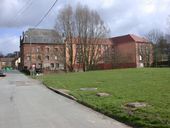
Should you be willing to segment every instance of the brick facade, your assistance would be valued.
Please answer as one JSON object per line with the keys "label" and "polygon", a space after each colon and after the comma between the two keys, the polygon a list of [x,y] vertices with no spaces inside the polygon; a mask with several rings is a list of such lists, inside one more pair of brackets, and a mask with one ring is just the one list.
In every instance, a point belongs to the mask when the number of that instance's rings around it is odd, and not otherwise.
{"label": "brick facade", "polygon": [[29,68],[30,68],[31,65],[36,65],[36,68],[42,68],[46,69],[50,68],[50,70],[64,69],[64,54],[63,49],[64,51],[64,45],[60,44],[39,44],[41,43],[37,44],[33,43],[31,45],[29,44],[25,44],[21,45],[21,54],[22,52],[21,61],[22,59],[21,63],[22,67]]}
{"label": "brick facade", "polygon": [[[95,69],[111,69],[112,67],[112,43],[110,39],[101,39],[97,41],[95,41],[91,40],[92,43],[89,43],[89,45],[85,47],[89,47],[85,50],[88,50],[88,52],[86,52],[89,56],[88,58],[89,64],[91,60],[93,61],[92,64],[93,62],[92,68]],[[69,70],[70,63],[69,50],[67,45],[72,45],[73,53],[73,67],[75,71],[77,71],[82,70],[83,66],[82,59],[83,59],[83,55],[81,55],[85,53],[81,52],[82,49],[80,48],[84,47],[84,44],[80,44],[80,42],[75,38],[72,43],[73,44],[68,44],[70,43],[66,41],[66,63]]]}
{"label": "brick facade", "polygon": [[127,35],[123,36],[115,37],[111,38],[111,39],[113,43],[113,46],[115,50],[114,57],[115,55],[113,62],[113,67],[118,68],[132,68],[139,67],[150,66],[153,62],[153,58],[152,54],[153,54],[152,44],[147,40],[141,37],[139,37],[135,35]]}
{"label": "brick facade", "polygon": [[15,57],[1,57],[0,60],[0,69],[7,67],[10,67],[15,68],[15,62],[14,64]]}
{"label": "brick facade", "polygon": [[[55,33],[54,31],[37,29],[32,29],[25,33],[24,33],[20,40],[21,61],[21,65],[22,69],[30,69],[34,64],[37,69],[50,70],[64,70],[65,63],[64,59],[65,60],[64,44],[60,42],[55,42],[55,40],[57,37],[50,37],[52,36],[47,34],[51,33]],[[46,37],[44,40],[47,42],[40,42],[37,37],[41,37],[39,38],[42,39],[44,35],[42,34],[44,31]],[[34,35],[29,35],[28,32],[32,32],[33,30],[34,34]],[[51,40],[51,38],[54,38],[54,42],[50,42]],[[37,33],[39,34],[35,35],[35,31]],[[26,40],[26,33],[28,38]],[[48,40],[48,39],[50,39],[49,43]],[[29,40],[33,39],[32,40],[32,41]],[[35,38],[30,38],[33,37]]]}
{"label": "brick facade", "polygon": [[[92,52],[94,52],[96,61],[95,65],[96,69],[101,69],[124,68],[129,68],[142,67],[146,66],[151,65],[153,60],[152,53],[152,45],[146,39],[133,35],[126,35],[124,36],[115,37],[107,39],[102,39],[96,44],[91,43],[88,45],[94,45],[94,47],[90,48],[89,57]],[[62,42],[58,40],[57,34],[54,30],[38,29],[30,29],[24,33],[22,38],[21,36],[20,42],[21,62],[21,67],[24,68],[30,69],[31,66],[34,65],[39,68],[46,70],[67,70],[69,67],[69,62],[70,58],[69,55],[68,48],[70,44],[66,40]],[[79,57],[78,58],[79,53],[80,45],[76,38],[75,38],[72,44],[73,50],[73,67],[76,71],[82,69],[83,65]]]}

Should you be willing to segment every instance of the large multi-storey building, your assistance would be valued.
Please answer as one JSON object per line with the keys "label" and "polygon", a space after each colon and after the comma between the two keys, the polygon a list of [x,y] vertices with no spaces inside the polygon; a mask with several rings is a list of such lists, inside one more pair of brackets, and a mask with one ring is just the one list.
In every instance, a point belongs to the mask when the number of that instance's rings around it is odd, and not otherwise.
{"label": "large multi-storey building", "polygon": [[59,40],[57,32],[53,31],[55,30],[41,29],[30,29],[24,33],[22,37],[20,37],[20,43],[21,61],[21,68],[28,69],[29,69],[33,66],[34,66],[39,69],[56,70],[60,69],[64,69],[65,58],[64,53],[64,43]]}
{"label": "large multi-storey building", "polygon": [[147,39],[131,34],[127,34],[129,35],[120,36],[111,38],[111,40],[113,44],[114,52],[113,67],[123,68],[132,67],[138,67],[151,66],[152,62],[153,62],[153,58],[152,54],[153,52],[152,45]]}
{"label": "large multi-storey building", "polygon": [[[77,38],[74,38],[71,44],[65,40],[60,40],[58,34],[54,30],[42,29],[30,29],[26,31],[20,39],[21,65],[22,69],[25,68],[30,69],[33,65],[37,68],[41,69],[54,70],[68,70],[70,67],[70,60],[72,60],[72,65],[74,70],[78,70],[84,67],[83,66],[82,60],[84,56],[81,51],[82,47],[84,47],[78,40]],[[152,64],[152,44],[147,40],[141,37],[133,35],[126,35],[124,36],[115,37],[107,39],[100,39],[97,43],[89,44],[88,51],[89,49],[88,55],[89,55],[88,59],[89,63],[90,63],[98,69],[124,68],[133,67],[141,67],[148,66]],[[69,51],[70,46],[72,46],[72,54],[72,58],[70,58]]]}

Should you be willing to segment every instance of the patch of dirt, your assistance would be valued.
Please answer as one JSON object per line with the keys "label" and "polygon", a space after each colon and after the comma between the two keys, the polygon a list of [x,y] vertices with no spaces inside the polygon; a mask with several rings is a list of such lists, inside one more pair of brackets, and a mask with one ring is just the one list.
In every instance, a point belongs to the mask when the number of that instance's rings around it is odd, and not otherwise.
{"label": "patch of dirt", "polygon": [[110,96],[110,94],[103,92],[101,93],[97,93],[96,95],[100,97],[106,97]]}
{"label": "patch of dirt", "polygon": [[148,104],[144,102],[132,102],[128,103],[121,107],[124,107],[125,113],[126,111],[128,115],[131,116],[134,114],[135,110],[140,109],[138,108],[143,108],[148,106]]}
{"label": "patch of dirt", "polygon": [[129,108],[142,108],[147,106],[147,103],[141,102],[130,102],[132,103],[127,103],[125,106]]}

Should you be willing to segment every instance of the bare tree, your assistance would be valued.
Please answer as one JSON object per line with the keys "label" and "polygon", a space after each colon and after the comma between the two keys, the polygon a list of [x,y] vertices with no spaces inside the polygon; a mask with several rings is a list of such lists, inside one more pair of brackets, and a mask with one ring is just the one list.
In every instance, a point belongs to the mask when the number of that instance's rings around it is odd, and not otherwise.
{"label": "bare tree", "polygon": [[76,30],[77,35],[79,40],[78,41],[80,45],[81,50],[80,50],[82,57],[83,71],[90,70],[94,68],[94,67],[97,63],[99,59],[99,54],[103,40],[106,36],[109,31],[107,30],[109,30],[104,23],[104,22],[96,11],[92,10],[90,10],[87,6],[83,6],[79,4],[78,4],[75,12],[75,16]]}
{"label": "bare tree", "polygon": [[167,35],[166,40],[167,38],[167,47],[168,61],[168,65],[170,68],[170,15],[168,15],[167,20],[167,29],[168,27]]}
{"label": "bare tree", "polygon": [[[103,40],[104,36],[105,38],[106,36],[109,31],[109,30],[106,26],[101,18],[97,12],[93,10],[90,10],[87,6],[83,6],[79,4],[78,4],[74,12],[72,8],[73,7],[69,6],[68,6],[59,11],[55,27],[57,31],[58,31],[64,35],[66,44],[66,53],[68,53],[69,58],[67,67],[68,65],[70,71],[73,71],[75,62],[78,58],[79,63],[83,66],[83,71],[89,70],[94,68],[99,59],[98,54],[100,52],[101,44]],[[75,51],[73,50],[78,49]]]}
{"label": "bare tree", "polygon": [[152,48],[152,44],[150,43],[146,44],[148,45],[144,44],[139,44],[138,51],[139,55],[141,56],[141,60],[139,60],[143,62],[145,67],[150,67],[152,63],[152,59],[151,61],[152,57],[152,53],[153,49]]}
{"label": "bare tree", "polygon": [[[66,67],[67,69],[67,66],[69,71],[73,71],[74,60],[73,56],[74,58],[73,51],[73,40],[74,42],[73,37],[75,36],[74,23],[74,16],[72,7],[69,4],[68,6],[60,10],[60,11],[58,15],[56,20],[56,24],[55,27],[58,32],[59,32],[61,37],[63,38],[63,42],[68,42],[64,45],[66,45],[65,48],[66,51],[65,52],[68,56],[66,57],[66,61],[68,62],[64,63],[67,64]],[[67,60],[68,58],[68,61]]]}
{"label": "bare tree", "polygon": [[158,64],[158,59],[160,54],[159,51],[159,46],[158,45],[160,42],[164,37],[163,31],[162,33],[161,31],[157,29],[154,29],[152,30],[147,34],[145,36],[152,44],[153,42],[153,51],[154,63],[157,68]]}
{"label": "bare tree", "polygon": [[170,35],[170,15],[168,15],[167,20],[167,26],[168,32]]}

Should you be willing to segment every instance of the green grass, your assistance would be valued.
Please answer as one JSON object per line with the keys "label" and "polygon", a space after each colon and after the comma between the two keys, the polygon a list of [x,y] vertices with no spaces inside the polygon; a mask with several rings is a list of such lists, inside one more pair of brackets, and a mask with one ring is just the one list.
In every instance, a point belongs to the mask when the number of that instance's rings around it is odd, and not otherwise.
{"label": "green grass", "polygon": [[[170,128],[170,68],[146,68],[142,69],[120,69],[101,71],[97,71],[81,73],[71,73],[55,75],[45,75],[41,78],[46,85],[51,87],[58,88],[62,88],[66,89],[71,90],[70,94],[77,98],[79,102],[87,105],[109,116],[126,123],[139,127],[144,127],[149,128],[147,127],[162,128]],[[128,109],[124,107],[126,103],[132,102],[136,102],[136,101],[140,102],[144,102],[148,104],[147,107],[134,110]],[[83,87],[94,87],[98,88],[97,91],[82,91],[79,89]],[[96,92],[106,92],[112,95],[108,97],[100,97],[96,96]]]}

